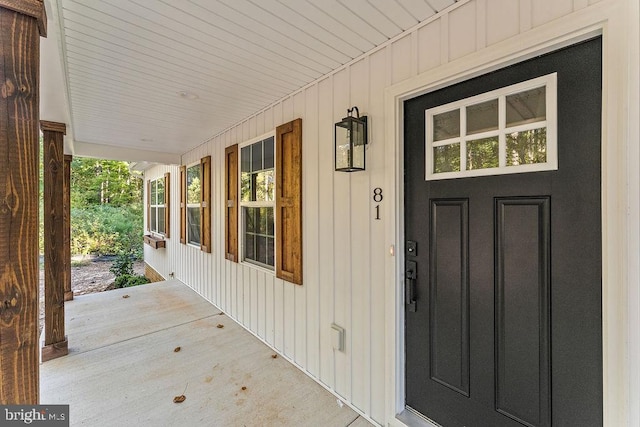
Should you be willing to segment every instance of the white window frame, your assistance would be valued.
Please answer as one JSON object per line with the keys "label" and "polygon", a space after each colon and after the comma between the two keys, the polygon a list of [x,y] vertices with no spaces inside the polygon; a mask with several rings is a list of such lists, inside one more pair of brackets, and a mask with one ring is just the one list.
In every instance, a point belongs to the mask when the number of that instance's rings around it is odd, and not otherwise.
{"label": "white window frame", "polygon": [[[276,162],[276,145],[275,130],[244,142],[238,145],[238,157],[237,155],[238,167],[237,169],[238,175],[237,181],[238,185],[238,246],[240,263],[269,273],[275,275],[276,256],[277,252],[275,247],[277,231],[275,191],[273,200],[269,201],[253,201],[247,202],[242,200],[242,148],[243,148],[272,137],[274,146],[274,163],[273,167],[274,175],[274,186],[275,184],[277,175]],[[273,222],[274,264],[273,266],[254,260],[245,258],[245,221],[244,208],[250,208],[253,207],[269,207],[273,209]]]}
{"label": "white window frame", "polygon": [[[199,208],[200,222],[200,227],[202,227],[202,183],[203,179],[202,175],[202,166],[200,161],[197,161],[186,166],[185,173],[185,188],[182,190],[185,191],[185,199],[186,205],[185,214],[186,234],[185,238],[187,245],[200,249],[201,247],[201,241],[196,243],[191,241],[189,237],[190,236],[189,229],[190,222],[189,221],[189,208]],[[188,189],[189,185],[189,169],[195,167],[196,165],[199,169],[199,174],[201,183],[199,199],[199,203],[189,203]],[[199,238],[201,240],[202,236],[201,232]]]}
{"label": "white window frame", "polygon": [[[469,177],[558,170],[557,146],[557,72],[547,75],[464,99],[429,109],[425,111],[425,129],[426,133],[425,160],[426,181]],[[506,134],[542,128],[546,128],[547,145],[546,150],[546,162],[542,163],[506,166]],[[546,92],[546,120],[506,127],[506,96],[545,86]],[[499,167],[478,169],[466,170],[466,142],[497,136],[499,140]],[[498,129],[466,135],[466,107],[496,99],[498,100]],[[456,109],[460,109],[460,136],[453,138],[433,142],[433,116]],[[434,160],[433,151],[434,147],[450,145],[460,143],[460,171],[434,173]]]}
{"label": "white window frame", "polygon": [[[158,213],[160,208],[167,209],[167,201],[166,186],[165,177],[159,177],[150,181],[149,188],[150,193],[149,197],[151,201],[149,208],[150,209],[149,216],[150,223],[149,226],[149,231],[153,234],[157,235],[166,236],[166,231],[167,223],[164,224],[164,230],[160,231],[158,229],[159,219],[160,217]],[[158,199],[157,184],[159,181],[163,181],[164,193],[164,203],[162,204],[157,203]],[[152,190],[155,183],[156,187],[156,195],[155,200],[151,200],[153,192]],[[155,207],[155,230],[152,226],[153,222],[151,220],[153,216],[153,210]],[[164,219],[164,213],[163,215],[163,221]]]}

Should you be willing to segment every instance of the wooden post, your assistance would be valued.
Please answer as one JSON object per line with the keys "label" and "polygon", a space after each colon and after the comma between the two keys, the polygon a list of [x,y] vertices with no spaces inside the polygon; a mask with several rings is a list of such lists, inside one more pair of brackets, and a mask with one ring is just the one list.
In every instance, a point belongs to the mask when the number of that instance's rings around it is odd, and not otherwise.
{"label": "wooden post", "polygon": [[39,133],[39,36],[46,36],[46,18],[42,1],[0,0],[0,405],[17,404],[30,405],[39,403],[38,318],[38,292],[39,286],[38,253]]}
{"label": "wooden post", "polygon": [[73,292],[71,286],[71,256],[70,233],[71,229],[70,224],[70,180],[72,156],[70,155],[64,155],[64,301],[68,301],[73,300]]}
{"label": "wooden post", "polygon": [[63,142],[66,131],[65,124],[45,121],[41,121],[41,129],[43,133],[44,167],[44,260],[45,282],[45,340],[41,355],[43,362],[68,354],[68,343],[65,335],[64,314],[65,261],[64,176]]}

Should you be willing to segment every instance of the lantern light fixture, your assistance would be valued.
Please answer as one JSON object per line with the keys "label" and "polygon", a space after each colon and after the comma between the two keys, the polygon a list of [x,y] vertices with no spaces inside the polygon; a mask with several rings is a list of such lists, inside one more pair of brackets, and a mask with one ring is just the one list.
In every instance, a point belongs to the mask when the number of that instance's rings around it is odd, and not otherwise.
{"label": "lantern light fixture", "polygon": [[[355,106],[347,110],[347,117],[345,117],[339,122],[335,124],[334,142],[335,146],[335,171],[350,172],[365,170],[365,150],[367,142],[367,116],[360,117],[358,108]],[[352,116],[355,111],[356,117]]]}

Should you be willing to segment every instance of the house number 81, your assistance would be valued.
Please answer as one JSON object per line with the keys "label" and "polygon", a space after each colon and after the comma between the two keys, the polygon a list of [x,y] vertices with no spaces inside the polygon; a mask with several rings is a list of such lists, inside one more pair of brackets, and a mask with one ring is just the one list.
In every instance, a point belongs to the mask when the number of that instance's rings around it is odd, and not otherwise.
{"label": "house number 81", "polygon": [[[382,189],[378,187],[373,190],[373,201],[377,203],[379,203],[383,200]],[[375,215],[375,220],[380,220],[380,206],[379,204],[375,206],[376,216]]]}

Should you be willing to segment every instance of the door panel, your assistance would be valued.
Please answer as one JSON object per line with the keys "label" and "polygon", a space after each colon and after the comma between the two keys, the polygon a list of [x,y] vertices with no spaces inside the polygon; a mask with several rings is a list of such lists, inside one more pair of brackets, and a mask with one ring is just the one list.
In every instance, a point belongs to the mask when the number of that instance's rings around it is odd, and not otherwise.
{"label": "door panel", "polygon": [[[601,237],[600,147],[601,125],[601,39],[591,40],[405,102],[405,239],[415,241],[420,250],[407,254],[407,262],[415,263],[416,312],[406,310],[406,405],[445,426],[583,426],[602,425]],[[425,181],[425,110],[541,76],[557,71],[558,170],[483,177]]]}

